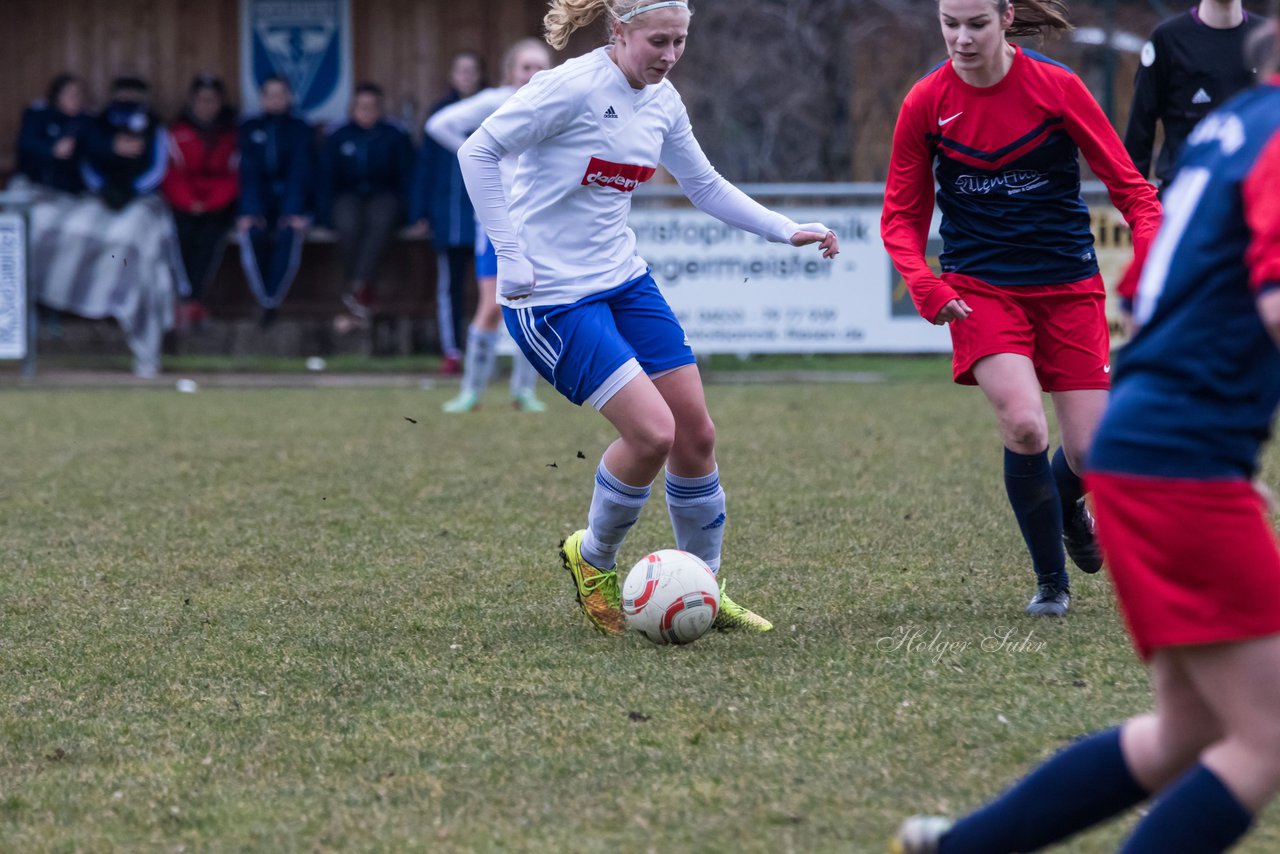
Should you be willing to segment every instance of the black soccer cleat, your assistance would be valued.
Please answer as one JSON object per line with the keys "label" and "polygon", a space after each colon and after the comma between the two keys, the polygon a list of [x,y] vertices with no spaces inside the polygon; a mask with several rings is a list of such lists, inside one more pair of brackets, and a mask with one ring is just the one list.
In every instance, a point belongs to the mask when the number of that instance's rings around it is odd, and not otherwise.
{"label": "black soccer cleat", "polygon": [[1077,567],[1086,573],[1092,574],[1098,572],[1103,567],[1103,555],[1096,539],[1094,518],[1086,506],[1084,500],[1080,498],[1068,518],[1064,519],[1063,538],[1066,553]]}
{"label": "black soccer cleat", "polygon": [[1066,615],[1070,604],[1070,594],[1067,587],[1057,582],[1047,581],[1041,581],[1038,585],[1036,593],[1024,611],[1028,614],[1034,616],[1061,617]]}

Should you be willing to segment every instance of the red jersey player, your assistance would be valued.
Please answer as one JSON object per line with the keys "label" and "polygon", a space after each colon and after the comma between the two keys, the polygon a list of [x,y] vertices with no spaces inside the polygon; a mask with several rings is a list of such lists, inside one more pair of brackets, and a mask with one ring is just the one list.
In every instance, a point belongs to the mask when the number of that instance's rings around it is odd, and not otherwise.
{"label": "red jersey player", "polygon": [[[940,0],[938,16],[950,58],[919,81],[906,96],[895,131],[882,225],[884,243],[926,321],[951,325],[956,383],[979,385],[995,409],[1005,449],[1005,485],[1037,575],[1037,590],[1026,611],[1034,615],[1064,616],[1070,599],[1063,547],[1082,570],[1095,573],[1102,565],[1078,472],[1106,403],[1110,368],[1104,287],[1098,272],[1088,210],[1081,199],[1079,156],[1082,152],[1133,230],[1138,246],[1150,241],[1159,225],[1160,207],[1153,187],[1136,171],[1114,130],[1082,82],[1071,70],[1038,53],[1011,45],[1006,38],[1070,29],[1062,4],[1052,0]],[[925,252],[937,181],[943,245],[941,277],[927,267]],[[1050,392],[1062,434],[1062,447],[1049,461],[1049,433],[1041,392]]]}
{"label": "red jersey player", "polygon": [[1119,602],[1138,653],[1148,665],[1155,694],[1154,710],[1128,719],[1123,725],[1073,742],[991,802],[954,823],[938,816],[916,816],[903,823],[895,842],[900,854],[992,854],[1038,851],[1154,797],[1154,801],[1120,850],[1124,854],[1215,854],[1232,849],[1280,789],[1280,550],[1263,500],[1250,485],[1280,402],[1280,145],[1280,78],[1273,22],[1270,67],[1262,84],[1207,116],[1187,138],[1165,197],[1168,214],[1141,273],[1135,316],[1141,329],[1117,356],[1115,390],[1090,453],[1088,478],[1098,512],[1099,530]]}

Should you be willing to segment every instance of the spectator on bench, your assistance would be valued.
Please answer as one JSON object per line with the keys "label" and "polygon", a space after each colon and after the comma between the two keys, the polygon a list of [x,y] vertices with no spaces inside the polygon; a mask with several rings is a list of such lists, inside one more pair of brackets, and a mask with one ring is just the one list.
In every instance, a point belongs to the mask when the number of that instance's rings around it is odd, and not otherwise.
{"label": "spectator on bench", "polygon": [[261,325],[265,328],[273,322],[296,274],[308,224],[308,192],[312,176],[314,134],[307,123],[292,113],[292,91],[282,77],[272,76],[262,82],[260,90],[261,115],[244,121],[240,129],[240,216],[237,221],[242,263],[251,291],[262,307]]}
{"label": "spectator on bench", "polygon": [[36,184],[46,188],[71,193],[83,192],[84,185],[80,170],[82,151],[81,139],[89,119],[85,112],[85,85],[79,77],[63,73],[50,82],[46,98],[31,105],[23,114],[18,141],[17,172]]}
{"label": "spectator on bench", "polygon": [[170,160],[162,191],[173,211],[180,248],[190,287],[179,312],[179,329],[198,324],[207,316],[200,299],[221,258],[226,235],[236,217],[235,203],[239,195],[237,130],[234,110],[227,104],[225,86],[221,78],[201,73],[191,82],[187,104],[181,116],[169,126]]}
{"label": "spectator on bench", "polygon": [[149,106],[150,86],[137,76],[117,77],[112,84],[110,104],[86,127],[85,150],[81,171],[85,185],[100,198],[108,208],[119,211],[135,198],[158,191],[167,167],[167,133]]}
{"label": "spectator on bench", "polygon": [[385,119],[383,90],[375,83],[358,84],[351,107],[350,120],[330,133],[322,145],[317,186],[317,223],[336,229],[344,267],[345,290],[342,298],[345,306],[358,319],[366,318],[374,297],[373,287],[379,266],[397,227],[403,222],[413,166],[413,146],[406,132]]}
{"label": "spectator on bench", "polygon": [[141,378],[154,378],[160,371],[161,341],[174,320],[174,296],[189,289],[182,266],[172,214],[156,191],[165,175],[168,151],[166,131],[148,108],[148,85],[137,77],[120,77],[113,83],[111,101],[99,115],[87,123],[79,145],[83,152],[81,175],[91,194],[78,196],[59,192],[38,192],[30,210],[31,251],[28,257],[37,300],[48,308],[92,319],[114,318],[122,328],[134,357],[134,374]]}
{"label": "spectator on bench", "polygon": [[[473,262],[476,242],[475,213],[465,187],[455,151],[443,147],[428,135],[420,148],[410,203],[410,220],[423,232],[429,223],[437,259],[437,315],[444,374],[456,374],[462,369],[462,342],[466,336],[466,284]],[[449,74],[450,91],[431,107],[428,117],[453,104],[471,97],[487,86],[483,61],[477,52],[466,50],[454,55]]]}

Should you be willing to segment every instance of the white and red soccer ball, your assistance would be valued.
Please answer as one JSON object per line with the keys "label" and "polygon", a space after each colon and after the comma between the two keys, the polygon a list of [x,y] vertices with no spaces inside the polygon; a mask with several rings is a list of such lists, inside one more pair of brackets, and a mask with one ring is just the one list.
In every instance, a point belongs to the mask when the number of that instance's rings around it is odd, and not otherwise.
{"label": "white and red soccer ball", "polygon": [[622,588],[622,608],[628,626],[656,644],[688,644],[698,639],[710,629],[720,608],[720,593],[716,578],[705,562],[690,553],[673,549],[664,549],[648,555],[637,563],[628,574]]}

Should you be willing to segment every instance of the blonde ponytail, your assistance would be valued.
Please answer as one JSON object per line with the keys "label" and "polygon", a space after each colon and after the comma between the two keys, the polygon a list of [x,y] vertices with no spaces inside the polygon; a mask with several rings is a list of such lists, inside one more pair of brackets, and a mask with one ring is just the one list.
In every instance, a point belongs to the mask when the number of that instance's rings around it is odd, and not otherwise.
{"label": "blonde ponytail", "polygon": [[563,50],[573,32],[589,25],[599,17],[602,12],[609,11],[609,0],[552,0],[543,21],[546,42],[556,50]]}
{"label": "blonde ponytail", "polygon": [[[610,31],[608,40],[612,42],[612,24],[624,22],[638,10],[646,6],[654,5],[654,0],[551,0],[550,7],[543,20],[545,37],[548,44],[558,51],[564,48],[573,32],[589,25],[603,13],[608,13]],[[682,4],[688,9],[688,0]]]}

